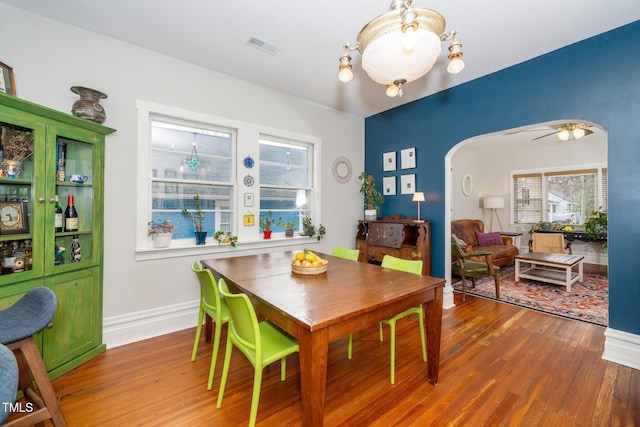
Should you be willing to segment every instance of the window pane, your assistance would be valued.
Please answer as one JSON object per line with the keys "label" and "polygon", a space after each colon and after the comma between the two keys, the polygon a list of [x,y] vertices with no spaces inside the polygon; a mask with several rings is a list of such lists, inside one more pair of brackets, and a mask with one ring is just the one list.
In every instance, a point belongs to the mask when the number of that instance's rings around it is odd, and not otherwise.
{"label": "window pane", "polygon": [[559,222],[569,224],[583,224],[591,211],[595,210],[597,201],[596,185],[597,177],[597,173],[591,173],[587,174],[574,174],[547,176],[547,221],[552,222]]}
{"label": "window pane", "polygon": [[295,229],[299,230],[301,226],[301,218],[306,215],[310,215],[310,204],[308,197],[311,192],[303,190],[279,189],[267,188],[261,188],[260,193],[260,209],[262,213],[271,210],[276,221],[272,229],[275,232],[283,232],[284,228],[276,226],[280,217],[286,223],[296,219],[296,225]]}
{"label": "window pane", "polygon": [[542,187],[541,174],[514,176],[514,223],[536,223],[542,220]]}
{"label": "window pane", "polygon": [[287,143],[277,142],[265,139],[260,139],[260,181],[261,185],[268,185],[306,188],[310,187],[310,162],[309,147]]}

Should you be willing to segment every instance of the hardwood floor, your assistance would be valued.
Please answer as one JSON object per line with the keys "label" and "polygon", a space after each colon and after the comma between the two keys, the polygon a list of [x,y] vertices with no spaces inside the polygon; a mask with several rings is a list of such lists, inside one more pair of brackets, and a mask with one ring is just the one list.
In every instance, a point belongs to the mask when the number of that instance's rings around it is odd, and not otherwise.
{"label": "hardwood floor", "polygon": [[[467,426],[640,426],[640,371],[601,360],[604,327],[555,317],[471,296],[463,303],[456,293],[456,308],[444,311],[440,377],[439,384],[434,387],[425,381],[427,365],[422,362],[416,320],[398,322],[396,385],[389,384],[389,345],[377,341],[377,330],[371,329],[354,333],[354,359],[347,360],[346,337],[331,344],[329,354],[325,426]],[[61,407],[69,426],[128,426],[132,425],[193,426],[242,426],[248,422],[253,369],[240,353],[234,353],[222,408],[216,410],[215,403],[223,363],[226,333],[221,346],[212,392],[205,390],[212,346],[202,340],[195,363],[190,360],[195,328],[113,349],[54,381],[53,385],[61,401]],[[289,356],[286,382],[279,382],[279,363],[265,368],[257,424],[265,426],[301,425],[298,357]]]}

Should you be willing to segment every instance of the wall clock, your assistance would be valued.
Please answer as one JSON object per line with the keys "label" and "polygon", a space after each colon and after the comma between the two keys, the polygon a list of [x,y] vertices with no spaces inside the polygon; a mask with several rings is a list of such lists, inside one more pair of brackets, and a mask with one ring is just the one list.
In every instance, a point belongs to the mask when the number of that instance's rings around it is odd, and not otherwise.
{"label": "wall clock", "polygon": [[25,202],[12,202],[2,201],[0,204],[0,234],[11,234],[28,233],[29,231],[27,207],[29,205]]}
{"label": "wall clock", "polygon": [[248,174],[244,177],[243,181],[245,186],[250,187],[254,185],[255,181],[254,177],[253,177],[249,174]]}
{"label": "wall clock", "polygon": [[332,173],[335,180],[341,184],[345,184],[349,182],[352,176],[352,166],[348,158],[340,156],[333,160],[332,167]]}

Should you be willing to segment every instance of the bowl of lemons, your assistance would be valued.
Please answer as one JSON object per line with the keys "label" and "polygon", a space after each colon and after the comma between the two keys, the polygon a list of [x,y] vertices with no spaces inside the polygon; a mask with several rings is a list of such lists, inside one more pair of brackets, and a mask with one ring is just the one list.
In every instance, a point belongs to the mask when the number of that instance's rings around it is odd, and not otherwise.
{"label": "bowl of lemons", "polygon": [[295,258],[291,262],[292,272],[297,274],[306,275],[315,275],[325,273],[328,267],[328,261],[320,257],[311,251],[306,249],[303,250],[296,253]]}

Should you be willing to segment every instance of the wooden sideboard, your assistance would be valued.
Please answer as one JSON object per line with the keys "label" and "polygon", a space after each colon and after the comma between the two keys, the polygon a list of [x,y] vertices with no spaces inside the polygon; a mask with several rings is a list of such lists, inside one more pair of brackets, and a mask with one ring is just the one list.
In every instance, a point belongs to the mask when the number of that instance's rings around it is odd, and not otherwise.
{"label": "wooden sideboard", "polygon": [[427,219],[419,222],[413,219],[395,217],[383,217],[376,220],[359,220],[355,246],[359,251],[359,261],[380,264],[385,255],[406,259],[423,261],[423,275],[431,275],[431,257],[431,232],[430,223]]}

